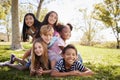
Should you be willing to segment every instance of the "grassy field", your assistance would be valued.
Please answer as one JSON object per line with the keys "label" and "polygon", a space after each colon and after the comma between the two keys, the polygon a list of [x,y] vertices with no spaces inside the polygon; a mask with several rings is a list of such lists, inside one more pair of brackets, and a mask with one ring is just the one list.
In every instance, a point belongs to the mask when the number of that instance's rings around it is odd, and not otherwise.
{"label": "grassy field", "polygon": [[[92,70],[96,73],[94,76],[90,77],[76,77],[74,76],[70,77],[58,78],[54,78],[49,75],[45,75],[38,77],[37,76],[33,77],[29,76],[29,71],[19,71],[15,69],[7,67],[0,67],[0,80],[120,80],[120,49],[110,49],[90,47],[83,46],[77,45],[76,46],[81,55],[82,56],[84,65]],[[0,62],[2,62],[8,60],[9,60],[10,56],[11,52],[12,53],[16,54],[17,57],[21,57],[25,51],[31,47],[31,44],[26,43],[22,44],[24,48],[24,50],[18,51],[16,51],[10,50],[10,43],[0,43]]]}

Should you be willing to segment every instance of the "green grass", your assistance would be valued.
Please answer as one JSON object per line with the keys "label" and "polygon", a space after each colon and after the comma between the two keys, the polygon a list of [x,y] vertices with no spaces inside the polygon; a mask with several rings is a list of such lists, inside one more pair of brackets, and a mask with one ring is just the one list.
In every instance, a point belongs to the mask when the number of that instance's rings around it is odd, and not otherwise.
{"label": "green grass", "polygon": [[[80,52],[83,59],[83,61],[84,65],[92,70],[96,73],[94,76],[90,77],[80,77],[72,76],[61,78],[54,78],[49,75],[45,75],[38,77],[37,76],[33,77],[29,76],[29,71],[25,70],[27,71],[19,71],[15,69],[7,67],[0,67],[0,80],[120,80],[120,49],[111,49],[99,48],[84,46],[76,45],[77,48],[79,52]],[[17,57],[22,57],[23,53],[28,49],[32,46],[31,45],[30,43],[24,43],[23,45],[25,49],[20,51],[16,51],[10,50],[10,43],[0,43],[0,62],[2,62],[8,60],[9,60],[10,54],[12,53],[16,54]],[[3,45],[4,44],[6,45]]]}

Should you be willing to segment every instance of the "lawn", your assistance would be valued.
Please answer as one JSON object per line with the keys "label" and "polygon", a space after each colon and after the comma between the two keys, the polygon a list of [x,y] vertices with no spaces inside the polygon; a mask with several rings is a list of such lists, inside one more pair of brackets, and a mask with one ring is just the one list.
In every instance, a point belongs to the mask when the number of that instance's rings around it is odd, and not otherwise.
{"label": "lawn", "polygon": [[[0,80],[120,80],[120,49],[111,49],[99,48],[84,46],[76,45],[77,48],[81,55],[83,59],[83,64],[87,67],[94,71],[96,74],[94,76],[90,77],[76,77],[74,76],[70,77],[58,78],[54,78],[49,75],[44,75],[39,77],[35,76],[36,77],[32,77],[29,75],[29,71],[25,70],[27,71],[19,71],[15,69],[7,67],[0,67]],[[22,43],[22,44],[24,48],[23,50],[17,51],[10,50],[10,43],[0,43],[0,62],[2,62],[8,60],[9,60],[10,54],[12,53],[16,54],[17,57],[22,57],[23,53],[28,49],[30,48],[32,44],[28,43]]]}

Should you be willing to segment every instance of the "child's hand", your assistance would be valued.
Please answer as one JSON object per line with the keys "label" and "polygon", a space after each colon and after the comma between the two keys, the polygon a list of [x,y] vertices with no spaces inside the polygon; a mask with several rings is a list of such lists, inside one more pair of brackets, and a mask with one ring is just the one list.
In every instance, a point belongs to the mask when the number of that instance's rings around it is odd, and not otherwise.
{"label": "child's hand", "polygon": [[96,74],[92,71],[86,71],[85,74],[86,76],[90,76]]}
{"label": "child's hand", "polygon": [[30,70],[30,76],[33,76],[35,74],[35,70]]}
{"label": "child's hand", "polygon": [[77,76],[81,73],[77,70],[73,71],[70,71],[70,75],[73,76]]}
{"label": "child's hand", "polygon": [[43,70],[41,66],[37,71],[37,73],[36,71],[37,75],[41,76],[43,74]]}

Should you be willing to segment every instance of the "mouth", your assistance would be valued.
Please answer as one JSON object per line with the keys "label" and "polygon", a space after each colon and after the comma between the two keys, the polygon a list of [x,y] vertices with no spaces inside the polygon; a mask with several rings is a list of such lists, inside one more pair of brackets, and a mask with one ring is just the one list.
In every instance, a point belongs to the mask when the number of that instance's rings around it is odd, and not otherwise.
{"label": "mouth", "polygon": [[69,63],[73,63],[75,61],[73,60],[68,60]]}

